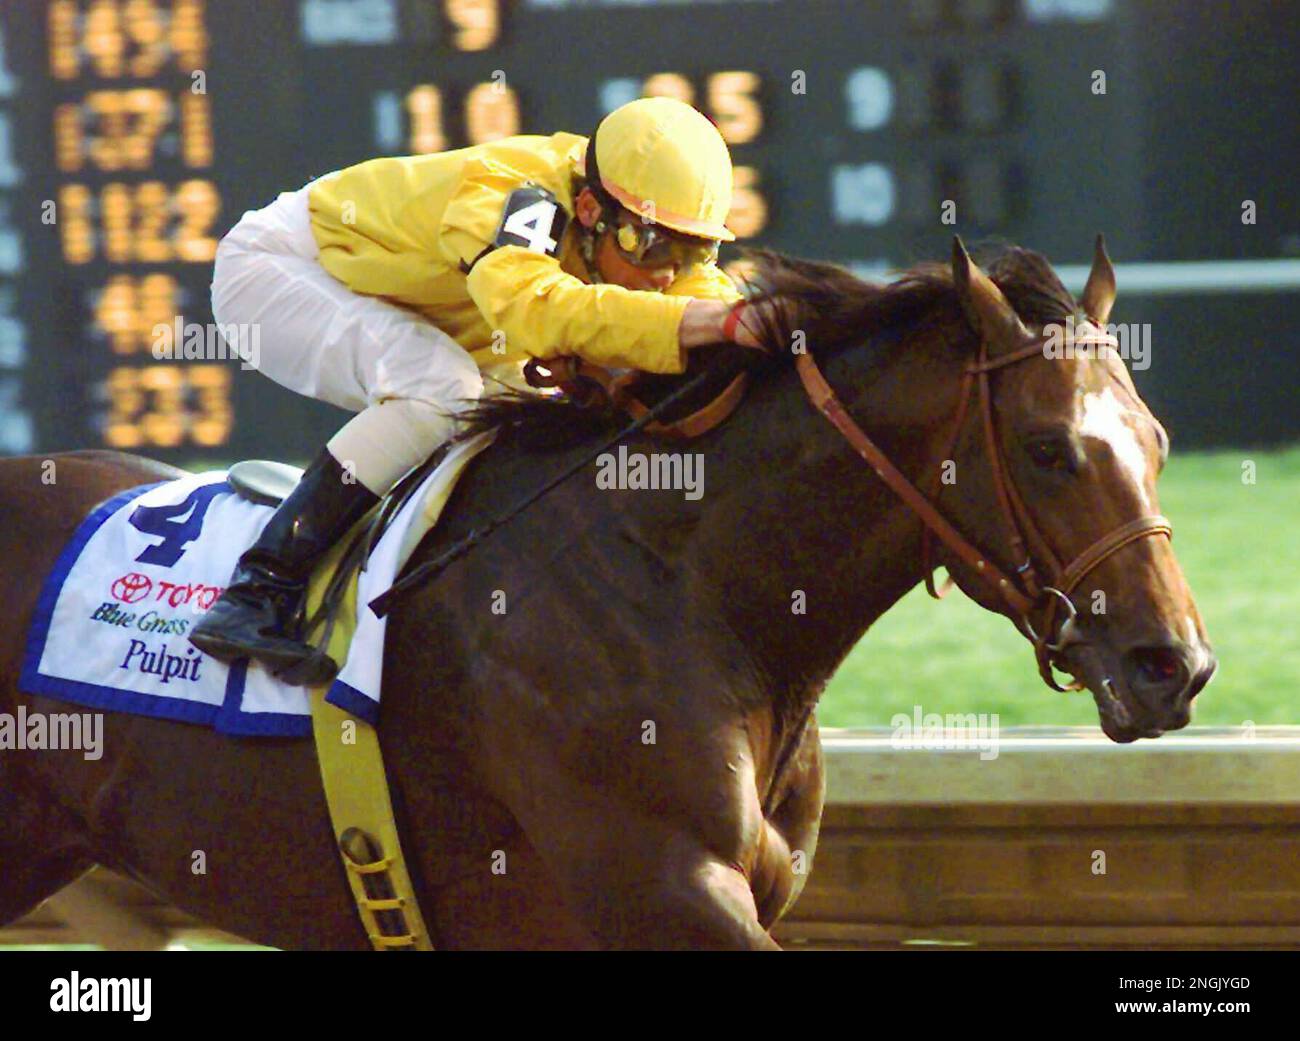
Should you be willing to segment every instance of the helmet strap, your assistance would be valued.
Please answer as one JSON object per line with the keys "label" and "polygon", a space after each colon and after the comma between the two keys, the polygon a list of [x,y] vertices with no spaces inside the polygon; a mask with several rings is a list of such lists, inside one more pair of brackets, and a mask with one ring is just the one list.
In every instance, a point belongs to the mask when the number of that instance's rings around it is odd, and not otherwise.
{"label": "helmet strap", "polygon": [[582,229],[580,241],[580,252],[587,267],[589,276],[593,284],[603,284],[595,258],[596,243],[602,234],[616,225],[620,206],[603,187],[596,158],[596,144],[597,126],[589,137],[585,155],[584,172],[585,185],[593,194],[600,205],[600,213],[593,227],[588,228],[577,222]]}
{"label": "helmet strap", "polygon": [[[589,281],[593,284],[600,284],[604,281],[600,275],[595,258],[595,245],[599,233],[594,229],[583,227],[579,243],[579,250],[587,269]],[[596,228],[601,228],[604,224],[604,220],[597,222]]]}

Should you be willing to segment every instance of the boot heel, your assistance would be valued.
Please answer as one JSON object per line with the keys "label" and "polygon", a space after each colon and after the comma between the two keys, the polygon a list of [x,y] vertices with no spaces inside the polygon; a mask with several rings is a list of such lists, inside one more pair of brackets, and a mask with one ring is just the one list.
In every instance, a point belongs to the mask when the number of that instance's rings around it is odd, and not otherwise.
{"label": "boot heel", "polygon": [[338,665],[325,653],[316,648],[311,655],[274,673],[277,679],[291,686],[316,686],[332,682],[338,672]]}

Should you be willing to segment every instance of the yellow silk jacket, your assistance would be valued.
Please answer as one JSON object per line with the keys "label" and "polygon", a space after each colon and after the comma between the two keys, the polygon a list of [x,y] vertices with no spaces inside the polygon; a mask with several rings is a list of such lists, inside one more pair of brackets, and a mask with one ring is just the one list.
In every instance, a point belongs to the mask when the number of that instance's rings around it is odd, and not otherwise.
{"label": "yellow silk jacket", "polygon": [[[372,159],[319,180],[309,194],[312,227],[324,268],[355,292],[376,296],[417,311],[467,349],[481,368],[572,353],[597,364],[663,373],[681,373],[686,358],[678,343],[678,324],[691,297],[735,301],[740,295],[731,279],[712,263],[686,271],[663,294],[587,282],[574,212],[572,174],[580,170],[586,139],[566,132],[548,136],[526,135],[438,154]],[[529,184],[549,191],[570,218],[554,255],[518,245],[502,245],[484,252],[497,235],[510,193]]]}

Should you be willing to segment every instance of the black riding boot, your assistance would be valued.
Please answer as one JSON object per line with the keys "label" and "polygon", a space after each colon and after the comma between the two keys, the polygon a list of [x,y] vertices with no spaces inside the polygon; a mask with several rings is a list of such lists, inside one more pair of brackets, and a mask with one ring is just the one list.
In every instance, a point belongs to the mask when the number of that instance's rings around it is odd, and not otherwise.
{"label": "black riding boot", "polygon": [[219,661],[231,662],[248,656],[261,662],[287,682],[304,685],[326,682],[338,668],[327,656],[298,638],[299,616],[314,563],[378,501],[376,496],[346,471],[324,448],[305,472],[299,484],[277,509],[253,546],[241,556],[229,586],[189,636],[193,644]]}

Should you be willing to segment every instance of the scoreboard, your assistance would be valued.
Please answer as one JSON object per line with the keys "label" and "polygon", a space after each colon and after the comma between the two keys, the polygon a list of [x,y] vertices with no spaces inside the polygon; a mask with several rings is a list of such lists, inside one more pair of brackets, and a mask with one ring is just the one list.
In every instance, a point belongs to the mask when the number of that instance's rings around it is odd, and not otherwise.
{"label": "scoreboard", "polygon": [[240,215],[313,177],[379,155],[433,152],[518,133],[589,132],[605,112],[640,95],[671,95],[693,104],[717,123],[737,166],[731,227],[740,241],[851,264],[871,273],[946,254],[951,235],[999,235],[1065,259],[1083,258],[1095,230],[1105,226],[1117,252],[1138,252],[1139,177],[1125,157],[1137,149],[1134,93],[1126,90],[1125,9],[1115,0],[336,0],[5,0],[0,9],[0,454],[108,446],[179,460],[260,455],[305,459],[340,424],[343,414],[286,392],[218,350],[183,358],[158,356],[160,330],[211,324],[209,287],[216,244]]}

